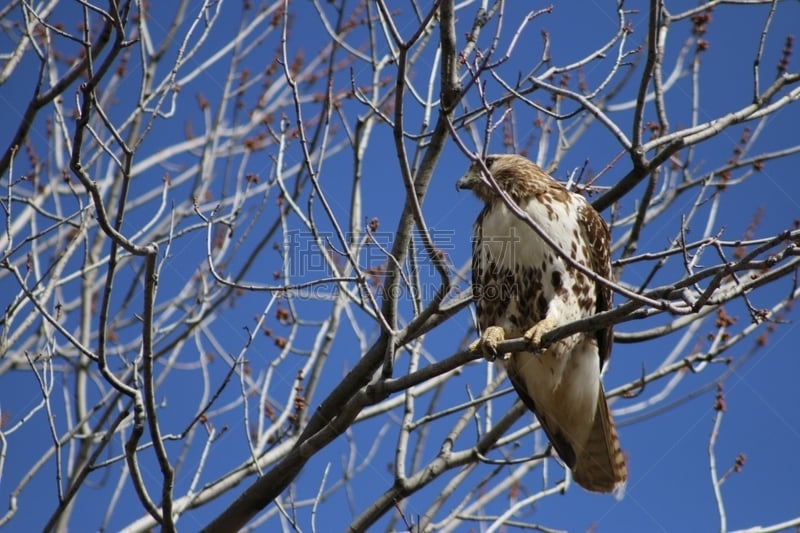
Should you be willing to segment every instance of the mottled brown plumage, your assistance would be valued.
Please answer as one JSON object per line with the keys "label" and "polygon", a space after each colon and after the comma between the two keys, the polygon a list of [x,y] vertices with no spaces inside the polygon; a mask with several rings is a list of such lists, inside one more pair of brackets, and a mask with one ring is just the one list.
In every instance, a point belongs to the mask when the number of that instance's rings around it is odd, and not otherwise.
{"label": "mottled brown plumage", "polygon": [[[570,265],[505,204],[476,163],[457,184],[458,189],[470,189],[486,204],[475,222],[473,245],[473,287],[481,336],[472,347],[494,360],[496,344],[506,338],[524,337],[531,343],[531,350],[506,354],[498,358],[522,401],[534,413],[560,457],[572,471],[576,482],[590,491],[609,492],[621,486],[627,478],[627,468],[600,381],[600,370],[611,355],[612,327],[589,333],[577,333],[540,350],[542,336],[558,326],[609,309],[611,305],[611,290]],[[486,158],[485,164],[497,184],[548,236],[570,258],[605,278],[610,278],[609,230],[599,214],[580,196],[569,191],[526,158],[516,155],[493,155]]]}

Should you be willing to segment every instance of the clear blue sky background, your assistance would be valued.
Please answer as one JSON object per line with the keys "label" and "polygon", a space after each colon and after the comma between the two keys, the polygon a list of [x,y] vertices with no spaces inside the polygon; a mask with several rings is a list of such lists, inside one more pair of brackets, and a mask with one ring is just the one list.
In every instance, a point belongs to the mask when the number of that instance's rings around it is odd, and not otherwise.
{"label": "clear blue sky background", "polygon": [[[708,471],[707,445],[714,417],[712,388],[641,423],[619,416],[620,436],[630,461],[630,478],[624,499],[593,495],[574,487],[565,494],[543,500],[524,518],[547,527],[576,531],[710,531],[720,527]],[[798,315],[794,311],[770,337],[769,342],[727,379],[725,387],[727,406],[716,450],[719,470],[725,472],[739,452],[747,455],[746,467],[723,485],[729,528],[736,529],[778,522],[800,515],[800,458],[800,409],[796,381],[800,372]],[[746,105],[752,94],[752,62],[768,7],[715,9],[707,37],[711,48],[703,55],[701,122]],[[800,156],[773,161],[744,185],[726,191],[718,226],[731,241],[742,236],[758,207],[765,209],[756,237],[788,229],[800,216],[800,184],[797,171]],[[571,2],[557,2],[553,14],[534,20],[521,37],[519,48],[538,56],[541,46],[540,29],[550,31],[554,63],[563,64],[577,59],[613,34],[615,2]],[[481,206],[471,195],[457,194],[453,185],[466,167],[465,157],[450,143],[438,167],[424,208],[427,221],[455,265],[462,265],[470,255],[470,227]],[[403,190],[388,129],[376,133],[366,158],[365,217],[380,216],[382,230],[391,231],[398,217]],[[341,530],[394,480],[386,467],[395,448],[389,446],[353,482],[354,510],[341,490],[322,506],[317,520],[327,532]],[[31,463],[51,442],[42,412],[11,438],[0,484],[0,507]],[[679,336],[674,335],[642,344],[616,344],[605,382],[608,390],[653,368],[674,346]],[[19,512],[8,530],[25,531],[40,529],[55,506],[55,465],[53,461],[20,495]],[[177,119],[159,122],[144,147],[155,147],[181,138],[186,117],[201,122],[193,96],[200,91],[211,100],[221,87],[227,65],[221,65],[188,86]],[[604,131],[596,129],[571,150],[555,174],[561,180],[586,161],[598,172],[615,158],[620,148]],[[102,520],[117,474],[107,479],[97,472],[91,480],[98,488],[83,488],[71,525],[74,531],[94,531]],[[765,48],[762,87],[771,81],[786,36],[800,29],[800,7],[797,2],[781,1]],[[41,399],[40,392],[29,372],[0,376],[0,406],[12,414],[11,424]],[[239,410],[218,421],[218,426],[231,421],[232,429],[220,441],[205,474],[208,482],[246,457]],[[244,298],[214,326],[233,354],[240,351],[245,335],[241,328],[265,307],[264,294]],[[752,154],[790,146],[799,135],[800,104],[796,103],[769,121]],[[333,479],[348,444],[341,438],[312,460],[296,481],[298,497],[309,498],[316,492],[322,470],[331,462]],[[295,22],[290,47],[313,53],[326,37],[307,1],[291,3]],[[163,274],[161,297],[166,299],[170,282],[183,283],[205,248],[200,235],[173,250],[174,258]],[[438,359],[454,354],[473,319],[464,311],[427,338],[426,349]],[[196,405],[197,382],[169,382],[182,393],[172,395],[163,420],[169,432],[181,430]],[[639,250],[662,250],[680,228],[680,213],[695,201],[692,195],[645,231]],[[29,60],[24,66],[28,77],[0,87],[0,110],[14,125],[35,79],[36,64]],[[333,350],[326,377],[315,400],[319,402],[357,358],[357,344],[344,333]],[[336,186],[337,164],[349,175],[350,156],[346,153],[333,157],[321,178],[337,215],[347,216],[348,188]],[[696,160],[708,170],[725,162],[738,140],[741,129],[733,129],[708,143]],[[196,531],[242,491],[239,487],[221,499],[180,519],[180,530]],[[689,124],[690,81],[685,78],[668,99],[674,128]],[[205,57],[237,30],[240,4],[227,2],[219,32],[212,32]],[[726,371],[721,365],[686,377],[670,398],[684,398]],[[483,373],[475,366],[453,380],[448,406],[465,401],[465,385],[476,391]],[[437,482],[409,499],[405,511],[412,520],[443,487]],[[361,460],[383,422],[370,420],[356,427]],[[511,0],[505,23],[512,27],[526,12],[544,7],[544,3]],[[789,283],[781,283],[754,296],[754,306],[769,306],[789,290]],[[263,366],[277,352],[268,339],[257,339],[249,357]],[[646,12],[631,15],[633,31],[628,48],[645,40]],[[112,530],[142,515],[138,503],[118,508]],[[669,71],[689,28],[674,29],[665,70]],[[631,168],[625,156],[599,182],[611,186]],[[76,6],[69,4],[56,14],[73,27],[79,16]],[[530,64],[525,51],[502,68],[509,74]],[[725,354],[737,360],[749,354],[756,336]],[[524,110],[520,110],[520,140],[535,133]],[[458,38],[463,41],[473,9],[460,16]],[[619,331],[636,331],[658,323],[627,323]],[[295,370],[286,369],[279,386],[292,387]],[[144,462],[152,484],[160,478],[156,464]],[[14,288],[0,279],[0,306]],[[643,273],[631,267],[622,279],[634,284]],[[606,67],[586,68],[590,81],[606,73]],[[358,81],[369,79],[367,68],[359,64],[353,74]],[[264,45],[266,62],[278,44],[275,36]],[[178,477],[176,491],[185,486],[193,473],[190,469]],[[222,364],[212,365],[215,383],[221,381],[225,368]],[[253,172],[267,174],[270,165],[252,161]],[[624,112],[616,116],[626,132],[631,121]],[[743,309],[733,310],[742,324],[748,320]],[[275,265],[268,265],[263,283],[269,283]],[[0,131],[1,146],[6,147],[10,132]],[[128,231],[134,230],[141,214],[130,218]],[[701,338],[714,329],[711,321],[701,329]],[[611,407],[618,408],[638,400],[620,400]],[[196,445],[187,461],[196,460],[200,449]],[[161,180],[155,173],[137,179]],[[636,195],[624,199],[628,210]],[[510,406],[511,394],[498,404]],[[1,41],[4,53],[12,44]],[[252,69],[262,70],[255,57]],[[629,8],[647,9],[641,2]],[[405,35],[411,25],[398,27]],[[116,95],[125,99],[125,86]]]}

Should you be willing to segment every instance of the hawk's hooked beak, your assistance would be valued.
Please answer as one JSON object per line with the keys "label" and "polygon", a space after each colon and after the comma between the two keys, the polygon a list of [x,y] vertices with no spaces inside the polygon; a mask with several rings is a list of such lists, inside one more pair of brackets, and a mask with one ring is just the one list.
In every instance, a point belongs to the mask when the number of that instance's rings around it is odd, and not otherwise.
{"label": "hawk's hooked beak", "polygon": [[457,181],[456,186],[456,190],[458,191],[466,189],[473,189],[476,184],[480,182],[480,178],[479,174],[470,169],[464,176]]}

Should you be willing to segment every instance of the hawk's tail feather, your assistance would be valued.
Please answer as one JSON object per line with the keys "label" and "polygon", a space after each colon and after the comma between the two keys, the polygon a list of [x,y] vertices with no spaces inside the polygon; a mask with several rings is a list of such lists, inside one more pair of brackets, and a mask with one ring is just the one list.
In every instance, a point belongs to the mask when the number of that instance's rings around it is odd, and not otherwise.
{"label": "hawk's tail feather", "polygon": [[611,416],[602,386],[599,389],[599,395],[594,422],[587,441],[578,457],[572,470],[574,480],[581,486],[588,490],[598,492],[611,492],[621,487],[627,479],[627,467],[625,457],[622,451],[615,426]]}

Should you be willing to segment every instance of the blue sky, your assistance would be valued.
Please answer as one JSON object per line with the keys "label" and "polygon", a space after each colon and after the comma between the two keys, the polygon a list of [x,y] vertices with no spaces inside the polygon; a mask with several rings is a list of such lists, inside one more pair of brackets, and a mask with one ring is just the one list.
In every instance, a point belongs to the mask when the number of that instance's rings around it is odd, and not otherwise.
{"label": "blue sky", "polygon": [[[780,522],[800,515],[796,484],[800,471],[800,412],[795,383],[800,367],[796,354],[800,338],[796,310],[785,315],[764,346],[755,350],[756,334],[725,353],[733,363],[708,365],[699,373],[686,373],[665,401],[655,402],[667,380],[654,382],[637,399],[616,399],[611,408],[618,411],[650,397],[655,405],[633,415],[616,417],[631,470],[624,499],[586,493],[576,486],[525,509],[517,518],[559,531],[718,531],[719,519],[709,474],[708,444],[714,421],[715,381],[723,375],[726,406],[715,450],[719,471],[727,470],[741,452],[747,456],[743,471],[730,476],[722,487],[730,530]],[[394,481],[391,472],[400,408],[389,415],[357,423],[350,438],[339,438],[310,461],[293,486],[297,500],[312,498],[320,486],[323,471],[330,465],[329,486],[341,476],[343,462],[370,460],[346,490],[336,491],[320,506],[316,521],[330,531],[342,530]],[[752,63],[769,6],[723,6],[716,9],[706,37],[711,47],[702,55],[700,123],[744,106],[752,99]],[[797,154],[768,162],[764,169],[723,193],[714,229],[727,241],[742,238],[758,209],[764,210],[754,236],[764,237],[789,228],[800,216]],[[615,33],[615,2],[558,2],[551,13],[532,20],[521,34],[515,56],[498,70],[511,79],[541,53],[541,30],[549,33],[554,64],[574,62]],[[437,243],[456,268],[465,264],[470,254],[470,227],[481,206],[473,196],[455,191],[454,183],[468,166],[466,158],[451,141],[437,167],[422,211]],[[389,128],[378,125],[366,154],[363,190],[364,220],[377,217],[388,245],[405,196]],[[221,313],[211,329],[230,355],[245,352],[256,373],[264,371],[279,353],[272,339],[260,335],[245,349],[253,317],[270,308],[270,294],[246,291]],[[176,117],[158,122],[141,147],[143,155],[181,140],[188,125],[201,132],[204,118],[197,106],[197,94],[215,103],[222,89],[227,65],[224,61],[182,87]],[[594,173],[610,165],[597,184],[608,188],[630,170],[630,161],[607,131],[595,126],[570,149],[552,175],[563,180],[585,164]],[[229,428],[214,444],[200,484],[208,483],[248,458],[240,406],[226,412],[222,407],[240,397],[237,377],[212,411],[216,429]],[[42,409],[9,437],[0,485],[0,503],[6,500],[35,460],[51,446],[47,419]],[[643,343],[616,344],[604,384],[608,391],[654,369],[682,338],[680,332]],[[204,388],[197,371],[174,371],[163,385],[162,431],[176,434],[192,419]],[[55,506],[55,462],[51,459],[20,495],[18,512],[9,527],[17,531],[41,529]],[[158,301],[165,302],[192,279],[194,269],[205,253],[205,232],[196,230],[175,241],[161,274]],[[94,473],[78,497],[71,525],[76,532],[98,529],[119,477],[119,463]],[[0,404],[13,426],[41,400],[41,391],[30,371],[0,374]],[[346,221],[350,208],[351,153],[345,149],[325,163],[319,180],[336,216]],[[796,2],[780,2],[764,47],[762,87],[770,83],[787,35],[797,32],[800,10]],[[341,328],[311,407],[320,402],[361,355],[353,329]],[[750,154],[764,153],[796,144],[800,106],[797,102],[767,120]],[[681,218],[692,206],[697,196],[690,192],[645,229],[638,250],[664,250],[680,231]],[[289,46],[291,55],[302,49],[307,62],[327,38],[308,2],[291,3],[294,20]],[[425,355],[436,361],[456,353],[472,327],[472,314],[464,310],[425,338]],[[485,362],[476,362],[448,380],[436,410],[463,403],[486,384]],[[15,123],[32,88],[37,64],[29,57],[13,80],[0,87],[0,110]],[[697,148],[693,163],[698,174],[723,165],[738,142],[743,128],[735,127]],[[225,3],[217,27],[194,62],[210,56],[238,31],[241,15],[239,4]],[[219,499],[180,518],[179,529],[193,532],[209,521],[253,481],[251,477]],[[667,102],[673,129],[691,123],[691,78],[685,76],[669,94]],[[133,183],[132,196],[152,189],[166,171],[174,175],[195,162],[196,154],[180,154],[164,167],[151,168]],[[416,521],[458,469],[406,499],[406,518]],[[270,398],[284,399],[306,359],[295,355],[277,369]],[[269,285],[281,259],[266,250],[245,280]],[[751,294],[755,307],[769,307],[791,290],[792,278]],[[272,32],[245,64],[256,73],[266,68],[280,36]],[[355,61],[335,79],[338,89],[369,82],[371,70]],[[529,107],[515,107],[517,141],[540,135]],[[632,6],[629,50],[645,41],[646,5]],[[132,235],[155,214],[156,200],[132,210],[123,229]],[[510,1],[504,22],[509,28],[545,3]],[[430,460],[456,415],[431,426],[424,457]],[[108,528],[118,530],[143,514],[138,505],[118,506]],[[272,172],[273,146],[247,162],[248,170],[265,178]],[[671,29],[665,71],[669,71],[691,26]],[[688,356],[693,348],[708,349],[706,336],[716,331],[710,318],[678,357]],[[130,61],[130,80],[115,90],[121,117],[126,96],[138,85],[136,61]],[[141,454],[149,490],[157,494],[160,474],[152,455]],[[304,320],[325,320],[330,308],[317,302],[300,302]],[[590,85],[608,73],[608,60],[588,64],[584,73]],[[627,267],[621,281],[635,285],[646,276],[651,265]],[[619,325],[618,332],[637,332],[664,322],[663,317]],[[76,24],[80,17],[73,4],[61,5],[52,18]],[[207,367],[213,388],[221,383],[227,368],[219,358]],[[197,463],[204,445],[202,432],[186,451],[185,465]],[[231,184],[223,184],[220,164],[209,187],[213,197],[223,197]],[[31,142],[45,154],[43,114],[31,132]],[[185,466],[176,477],[176,495],[187,489],[195,470]],[[170,191],[170,201],[184,202],[191,193],[191,179]],[[656,279],[656,285],[675,280],[682,266],[673,261]],[[7,276],[0,278],[0,305],[6,307],[5,294],[16,294],[15,283]],[[474,6],[461,11],[457,36],[461,46]],[[313,328],[306,328],[295,341],[299,350],[313,348]],[[542,485],[539,469],[525,475],[523,494]],[[742,327],[749,320],[743,305],[738,301],[727,308]],[[610,114],[626,133],[630,130],[631,109]],[[619,209],[627,214],[641,195],[641,186],[621,201]],[[513,456],[522,458],[532,452],[535,440],[527,434]],[[402,2],[398,30],[404,35],[414,29]],[[698,236],[713,201],[700,205],[698,222],[691,228]],[[423,80],[434,59],[426,52],[417,64]],[[495,401],[496,413],[509,408],[515,396],[508,394]],[[416,129],[421,113],[411,105],[405,121]],[[195,346],[187,346],[178,361],[196,363]],[[484,465],[465,485],[477,484],[493,467]],[[64,399],[59,399],[55,425],[63,432]],[[241,236],[243,249],[256,245],[257,231]],[[303,531],[311,530],[309,511],[304,507],[299,520]],[[165,29],[170,15],[150,21],[154,32]],[[373,339],[377,331],[362,314],[358,322]],[[476,434],[466,431],[455,444],[467,448]],[[244,207],[257,218],[260,198],[255,198]],[[501,497],[485,513],[502,513],[505,505]],[[123,280],[135,280],[136,269],[129,266],[120,275]],[[174,461],[184,449],[171,442],[167,447]],[[500,134],[492,137],[491,151],[503,151]],[[124,308],[125,292],[119,289],[113,308]],[[115,439],[106,458],[120,454],[120,439]],[[551,460],[551,485],[563,475]],[[272,320],[276,334],[288,334],[289,328]],[[299,159],[296,143],[288,153],[292,165]],[[363,114],[364,109],[349,101],[346,111]],[[274,208],[275,192],[267,194],[266,211]],[[674,13],[695,4],[680,2],[669,9]],[[497,48],[507,47],[512,33],[505,33]],[[228,268],[232,271],[243,256],[232,255]],[[135,338],[135,328],[119,332],[122,337]],[[135,498],[128,482],[122,498]],[[54,376],[57,384],[70,379],[67,373]],[[278,526],[275,519],[261,528],[266,532]],[[533,422],[527,414],[514,429]],[[0,139],[5,148],[11,133],[4,131]],[[619,98],[635,94],[635,82]],[[4,52],[13,45],[7,38],[0,43]],[[141,308],[139,298],[132,299],[131,310]],[[313,211],[325,222],[319,202]],[[376,529],[383,530],[389,522],[385,517]],[[208,215],[212,200],[200,207]],[[369,448],[381,443],[374,458]],[[187,218],[184,228],[200,221]]]}

